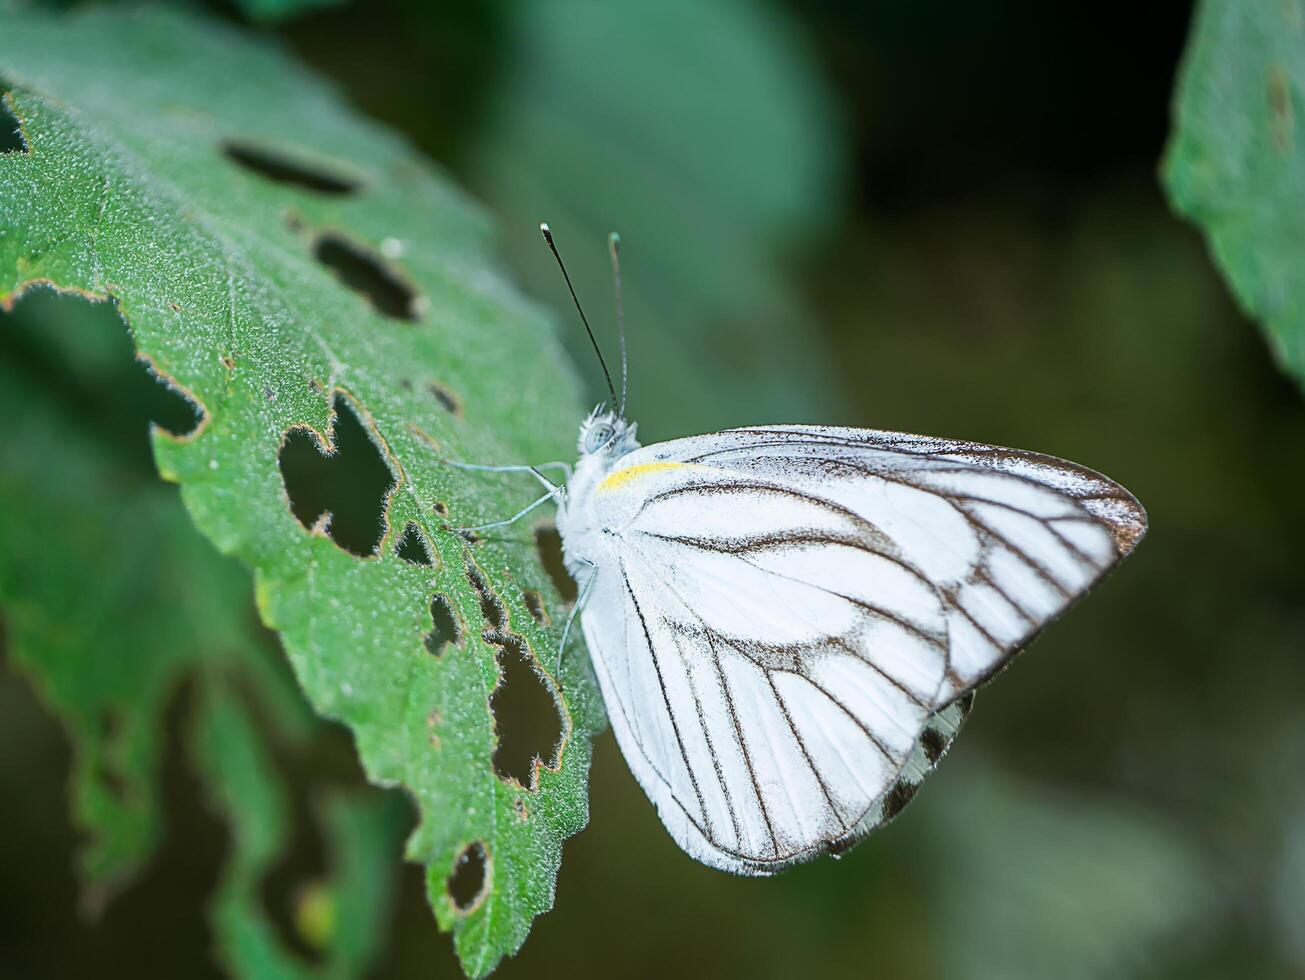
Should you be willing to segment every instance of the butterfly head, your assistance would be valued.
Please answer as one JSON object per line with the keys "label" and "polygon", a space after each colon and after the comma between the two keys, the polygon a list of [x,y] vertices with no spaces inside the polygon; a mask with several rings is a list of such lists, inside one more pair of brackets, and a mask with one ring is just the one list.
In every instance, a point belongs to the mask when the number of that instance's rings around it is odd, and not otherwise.
{"label": "butterfly head", "polygon": [[639,447],[636,437],[637,425],[626,420],[616,412],[607,409],[605,405],[598,405],[580,426],[578,445],[581,456],[605,456],[609,458],[617,458]]}

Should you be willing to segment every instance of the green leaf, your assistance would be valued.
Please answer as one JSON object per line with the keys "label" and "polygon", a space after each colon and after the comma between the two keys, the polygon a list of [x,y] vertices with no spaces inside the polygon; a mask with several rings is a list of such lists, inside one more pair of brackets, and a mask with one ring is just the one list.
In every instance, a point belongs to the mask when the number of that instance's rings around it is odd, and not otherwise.
{"label": "green leaf", "polygon": [[[763,421],[829,420],[837,390],[823,338],[789,280],[787,264],[832,224],[842,202],[847,151],[832,109],[833,99],[801,41],[801,29],[775,5],[733,0],[524,0],[510,5],[512,32],[501,80],[489,96],[487,117],[474,146],[468,178],[507,218],[506,249],[517,272],[536,294],[570,305],[555,268],[533,229],[541,219],[550,223],[593,322],[610,323],[612,283],[605,238],[613,228],[624,233],[624,285],[632,370],[630,402],[645,434],[658,438]],[[580,361],[587,369],[594,361],[586,351]]]}
{"label": "green leaf", "polygon": [[[38,282],[113,300],[128,322],[139,354],[200,407],[202,422],[180,439],[156,432],[152,445],[160,472],[178,484],[195,525],[222,550],[254,568],[260,614],[280,634],[296,675],[317,712],[349,725],[369,779],[409,790],[422,816],[406,853],[426,866],[430,902],[470,973],[482,976],[523,941],[531,918],[551,906],[562,841],[585,825],[589,737],[602,723],[601,708],[583,651],[574,648],[553,673],[564,608],[534,550],[530,527],[517,527],[474,544],[447,528],[505,518],[535,496],[529,481],[452,470],[443,458],[486,463],[538,462],[568,456],[578,415],[573,378],[546,325],[491,269],[485,221],[473,206],[394,135],[350,115],[323,86],[271,46],[251,43],[213,22],[149,7],[127,16],[92,10],[66,19],[13,11],[0,29],[0,71],[28,150],[0,155],[0,300]],[[490,700],[518,649],[529,667],[514,684],[539,685],[554,701],[561,741],[519,781],[496,773],[496,721]],[[359,522],[331,522],[315,510],[314,492],[344,514],[356,466],[370,458],[394,486],[374,490]],[[485,893],[461,908],[445,892],[463,852],[479,843],[487,857]],[[463,625],[460,642],[428,652],[435,597],[442,595]],[[413,564],[395,553],[408,525],[429,547],[432,565]],[[288,495],[282,467],[293,478],[302,463],[311,481]],[[337,454],[319,459],[302,450],[336,446]],[[542,597],[538,622],[524,592]]]}
{"label": "green leaf", "polygon": [[[60,375],[64,409],[57,412],[30,376],[17,373],[7,363],[17,352],[6,344],[6,364],[0,371],[0,416],[6,420],[5,438],[0,441],[0,512],[0,590],[12,654],[36,684],[47,706],[66,723],[74,748],[72,792],[75,820],[89,835],[80,863],[91,885],[91,905],[126,883],[153,851],[159,840],[161,815],[157,783],[165,708],[180,679],[201,664],[217,664],[255,676],[261,690],[274,691],[278,679],[268,671],[248,602],[249,576],[236,563],[221,559],[194,530],[174,491],[153,479],[146,481],[131,460],[112,456],[87,425],[76,397],[81,386]],[[119,373],[114,377],[118,398],[131,398],[136,392]],[[31,327],[54,328],[53,317],[33,318]],[[117,339],[123,366],[131,364],[122,335]],[[86,327],[105,327],[104,317],[92,317]],[[6,317],[2,327],[17,331],[16,318]],[[135,433],[144,448],[145,432]]]}
{"label": "green leaf", "polygon": [[300,895],[297,926],[306,943],[323,951],[324,963],[310,967],[282,945],[263,909],[259,887],[277,857],[289,846],[289,803],[250,716],[233,693],[221,684],[210,684],[195,723],[194,753],[217,807],[232,828],[233,848],[218,888],[213,913],[219,948],[231,974],[243,977],[360,977],[375,957],[385,934],[392,889],[395,831],[400,824],[386,799],[336,794],[320,802],[318,817],[327,830],[329,849],[336,859],[335,879]]}
{"label": "green leaf", "polygon": [[[193,678],[206,706],[220,702],[231,722],[205,745],[206,776],[221,789],[237,786],[244,805],[228,812],[236,847],[225,885],[213,910],[219,952],[237,976],[267,976],[266,963],[278,964],[278,975],[308,975],[278,938],[255,889],[268,867],[289,849],[287,805],[260,739],[226,688],[236,678],[253,693],[283,741],[304,746],[318,727],[290,680],[269,659],[280,654],[255,625],[248,572],[221,556],[196,532],[174,489],[160,483],[123,442],[148,448],[142,410],[160,397],[142,368],[130,374],[130,345],[111,307],[78,304],[46,294],[26,297],[19,312],[3,317],[0,413],[7,425],[0,447],[0,509],[11,518],[0,524],[0,592],[12,655],[68,730],[74,751],[72,790],[75,819],[90,838],[81,859],[88,907],[95,911],[153,858],[162,831],[159,777],[166,712],[183,678]],[[381,916],[390,899],[398,826],[386,802],[340,796],[324,812],[336,869],[329,891],[341,908],[341,928],[322,944],[331,952],[326,976],[359,976],[369,964],[385,931]],[[247,956],[249,934],[259,936],[262,961]],[[263,841],[256,862],[247,858],[251,838]]]}
{"label": "green leaf", "polygon": [[310,13],[319,9],[341,5],[346,0],[236,0],[237,6],[253,21],[265,23],[276,23],[303,14]]}
{"label": "green leaf", "polygon": [[1242,3],[1235,0],[1206,0],[1199,6],[1177,85],[1174,124],[1161,173],[1174,208],[1204,229],[1215,259],[1244,310],[1261,323],[1273,353],[1284,370],[1305,385],[1305,269],[1300,260],[1305,218],[1299,203],[1305,198],[1305,130],[1299,117],[1305,108],[1305,6],[1298,0],[1269,3]]}

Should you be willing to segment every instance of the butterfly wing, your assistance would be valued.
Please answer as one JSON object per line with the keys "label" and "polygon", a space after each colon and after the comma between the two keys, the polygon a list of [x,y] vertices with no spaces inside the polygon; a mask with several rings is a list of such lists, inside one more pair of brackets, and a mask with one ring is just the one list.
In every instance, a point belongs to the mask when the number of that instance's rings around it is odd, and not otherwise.
{"label": "butterfly wing", "polygon": [[968,695],[1135,545],[1145,531],[1145,512],[1127,490],[1088,469],[1048,457],[987,446],[867,430],[784,426],[730,431],[653,445],[629,454],[592,492],[588,506],[611,552],[600,566],[582,622],[616,735],[629,764],[680,846],[707,864],[740,873],[765,874],[817,854],[844,849],[899,810],[955,734],[968,708]]}

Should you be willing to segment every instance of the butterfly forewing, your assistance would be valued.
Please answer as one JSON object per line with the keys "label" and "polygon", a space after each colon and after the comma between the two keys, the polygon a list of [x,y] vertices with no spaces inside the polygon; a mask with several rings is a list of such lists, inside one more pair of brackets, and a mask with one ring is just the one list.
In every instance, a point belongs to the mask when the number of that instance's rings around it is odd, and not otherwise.
{"label": "butterfly forewing", "polygon": [[1145,513],[1127,491],[1088,469],[1043,456],[979,445],[856,429],[775,427],[731,431],[648,446],[625,455],[583,501],[605,550],[582,622],[615,733],[636,775],[680,846],[708,864],[741,873],[764,874],[819,853],[841,850],[898,811],[947,746],[968,710],[968,694],[1133,547],[1145,529]]}

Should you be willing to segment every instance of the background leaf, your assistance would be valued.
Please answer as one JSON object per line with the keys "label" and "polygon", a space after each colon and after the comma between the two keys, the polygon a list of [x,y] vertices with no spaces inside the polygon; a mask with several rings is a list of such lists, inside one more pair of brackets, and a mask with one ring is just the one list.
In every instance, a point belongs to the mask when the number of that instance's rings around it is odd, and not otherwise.
{"label": "background leaf", "polygon": [[[617,5],[596,0],[511,3],[501,72],[491,91],[464,170],[475,188],[504,216],[506,251],[523,283],[561,307],[569,303],[554,266],[533,228],[542,220],[550,222],[592,321],[599,325],[610,362],[617,360],[606,237],[610,230],[624,231],[626,317],[630,334],[631,408],[646,439],[659,439],[766,420],[827,420],[837,401],[826,347],[790,277],[795,260],[827,231],[843,201],[845,151],[827,88],[793,22],[777,6],[732,0],[637,0]],[[580,331],[567,332],[596,393],[604,389]]]}
{"label": "background leaf", "polygon": [[[512,514],[532,493],[521,481],[466,476],[443,465],[441,455],[482,462],[540,461],[567,455],[579,409],[568,393],[573,382],[544,324],[487,267],[483,219],[395,137],[346,114],[317,82],[268,46],[251,45],[218,25],[154,8],[126,16],[94,10],[66,19],[11,13],[0,36],[0,70],[29,150],[0,157],[0,297],[39,281],[116,300],[142,357],[200,406],[200,425],[186,437],[153,439],[159,470],[178,483],[195,524],[220,548],[255,568],[260,613],[281,636],[297,675],[316,711],[349,724],[370,779],[408,789],[423,816],[407,854],[427,866],[430,900],[472,974],[482,974],[521,944],[532,917],[550,906],[561,841],[585,824],[588,737],[602,719],[584,656],[569,656],[557,677],[550,674],[564,610],[534,551],[530,528],[472,545],[445,523],[472,524]],[[539,686],[553,702],[555,738],[536,747],[547,763],[505,777],[495,771],[495,746],[510,725],[490,708],[511,657],[526,664],[518,685]],[[295,510],[288,442],[322,450],[340,443],[317,487],[348,484],[353,457],[376,457],[394,488],[376,490],[355,524],[342,518],[358,501],[327,499],[339,520]],[[455,906],[444,885],[466,849],[479,844],[488,855],[485,892],[465,908]],[[465,627],[461,642],[434,656],[425,645],[436,595],[443,595]],[[429,544],[431,565],[412,564],[394,552],[408,525]],[[535,621],[522,590],[537,592],[547,612]]]}
{"label": "background leaf", "polygon": [[322,962],[310,966],[280,942],[273,924],[264,913],[260,890],[277,857],[290,846],[290,806],[250,716],[226,686],[214,683],[207,688],[195,722],[194,740],[197,759],[218,809],[232,828],[233,850],[214,899],[213,916],[222,959],[233,975],[245,977],[353,977],[363,975],[380,950],[390,909],[394,851],[389,845],[402,823],[388,799],[339,794],[319,801],[317,816],[325,825],[336,874],[333,880],[305,883],[295,901],[296,926],[304,944],[322,955]]}
{"label": "background leaf", "polygon": [[[0,454],[4,514],[22,516],[0,525],[0,600],[4,601],[11,653],[36,679],[46,703],[65,720],[76,747],[73,795],[78,820],[91,834],[81,860],[85,873],[103,889],[113,888],[135,873],[157,843],[160,830],[156,782],[165,707],[182,676],[204,663],[266,675],[262,639],[249,611],[247,575],[231,562],[221,560],[193,530],[173,491],[142,476],[129,455],[115,458],[77,416],[103,405],[93,397],[78,404],[73,393],[95,396],[97,382],[126,400],[143,400],[154,386],[146,375],[79,377],[85,388],[68,384],[66,373],[47,379],[63,387],[65,419],[54,413],[35,384],[5,368],[0,393],[0,412],[9,421]],[[29,316],[35,327],[53,327],[50,317]],[[92,317],[91,327],[105,327],[104,319]],[[144,432],[136,431],[140,449],[145,447]]]}
{"label": "background leaf", "polygon": [[346,0],[235,0],[237,6],[254,22],[274,23],[317,10],[324,7],[342,4]]}
{"label": "background leaf", "polygon": [[1301,115],[1305,105],[1305,6],[1298,0],[1275,3],[1240,3],[1235,0],[1205,0],[1199,5],[1175,95],[1174,126],[1163,166],[1163,179],[1175,209],[1204,229],[1213,255],[1242,307],[1262,325],[1270,346],[1283,369],[1305,385],[1305,270],[1300,261],[1301,242],[1305,239],[1305,216],[1298,204],[1305,195],[1305,129]]}
{"label": "background leaf", "polygon": [[[84,910],[98,915],[116,892],[133,881],[156,852],[163,832],[160,767],[169,711],[189,680],[209,707],[198,756],[210,781],[243,803],[225,814],[233,828],[236,856],[226,875],[245,884],[239,895],[225,887],[212,913],[223,957],[239,976],[265,976],[256,963],[277,963],[278,975],[312,973],[284,943],[262,900],[264,877],[290,850],[291,812],[275,766],[232,685],[256,695],[258,708],[276,724],[274,736],[302,747],[320,728],[288,677],[272,660],[281,654],[255,621],[248,574],[197,534],[175,491],[160,483],[149,460],[145,419],[154,415],[169,424],[192,424],[187,407],[132,361],[130,344],[111,305],[76,304],[43,289],[23,299],[20,310],[3,318],[0,414],[7,422],[0,450],[0,510],[14,518],[0,525],[0,600],[5,607],[9,651],[66,726],[74,749],[72,792],[76,821],[89,836],[81,860]],[[330,944],[340,950],[328,975],[357,976],[375,959],[383,932],[379,917],[391,895],[403,815],[381,800],[355,797],[333,799],[329,822],[340,829],[326,845],[336,872],[328,885],[348,916]],[[259,936],[260,961],[247,954],[249,933]]]}

